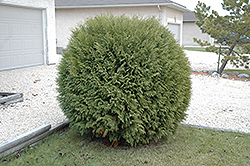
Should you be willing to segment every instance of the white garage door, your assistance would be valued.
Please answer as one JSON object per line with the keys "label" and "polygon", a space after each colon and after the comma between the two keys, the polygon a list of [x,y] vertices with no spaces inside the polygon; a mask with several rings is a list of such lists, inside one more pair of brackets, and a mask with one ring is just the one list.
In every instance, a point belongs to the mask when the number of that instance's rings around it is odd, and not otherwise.
{"label": "white garage door", "polygon": [[23,67],[27,67],[32,66],[44,64],[44,56],[43,35],[43,23],[42,10],[36,9],[25,8],[8,6],[0,5],[0,70],[5,70]]}
{"label": "white garage door", "polygon": [[180,25],[178,24],[174,24],[168,23],[168,27],[171,32],[175,35],[175,38],[178,43],[180,43]]}

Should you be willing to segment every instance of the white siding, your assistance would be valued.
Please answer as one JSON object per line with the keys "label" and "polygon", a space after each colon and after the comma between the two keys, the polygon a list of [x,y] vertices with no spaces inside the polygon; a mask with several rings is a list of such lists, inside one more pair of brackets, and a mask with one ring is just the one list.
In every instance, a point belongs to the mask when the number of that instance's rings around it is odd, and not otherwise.
{"label": "white siding", "polygon": [[195,45],[199,45],[193,41],[193,38],[201,39],[203,41],[207,41],[212,44],[213,44],[213,39],[208,35],[204,33],[202,33],[198,26],[193,22],[185,22],[183,25],[183,45],[190,46]]}
{"label": "white siding", "polygon": [[[80,22],[84,23],[85,19],[90,17],[94,17],[101,14],[102,13],[106,14],[107,13],[111,13],[115,15],[119,15],[124,14],[128,16],[137,15],[141,15],[146,17],[149,16],[155,16],[162,19],[161,21],[164,26],[167,26],[168,22],[178,23],[180,26],[180,31],[181,33],[182,31],[182,27],[183,13],[169,8],[167,7],[160,7],[162,12],[161,15],[158,6],[151,6],[149,7],[124,7],[102,8],[93,8],[71,9],[56,9],[56,21],[57,43],[57,47],[66,47],[71,33],[71,29],[75,27]],[[180,44],[182,41],[182,34],[180,33]]]}

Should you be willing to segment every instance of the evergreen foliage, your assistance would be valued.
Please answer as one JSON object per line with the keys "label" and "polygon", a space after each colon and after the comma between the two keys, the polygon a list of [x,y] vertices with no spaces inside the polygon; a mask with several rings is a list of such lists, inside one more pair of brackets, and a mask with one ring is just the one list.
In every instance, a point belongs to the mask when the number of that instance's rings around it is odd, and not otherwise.
{"label": "evergreen foliage", "polygon": [[[200,20],[195,23],[199,26],[203,33],[206,33],[216,40],[216,43],[220,43],[224,44],[228,46],[227,50],[225,50],[223,62],[219,70],[219,73],[222,73],[227,63],[230,62],[237,67],[242,66],[246,66],[244,67],[249,69],[250,57],[241,54],[234,48],[240,47],[242,51],[249,53],[250,35],[250,4],[249,0],[223,0],[222,7],[224,10],[228,11],[229,14],[225,16],[220,16],[217,11],[212,10],[210,13],[210,6],[206,6],[206,4],[202,2],[198,1],[198,3],[195,9],[195,16]],[[215,51],[214,47],[209,47],[210,51]],[[198,39],[193,39],[196,41]]]}
{"label": "evergreen foliage", "polygon": [[174,133],[179,123],[184,119],[186,110],[190,100],[190,91],[191,87],[189,62],[182,49],[176,42],[172,34],[154,18],[142,18],[138,16],[134,16],[131,18],[124,16],[114,16],[110,14],[98,16],[92,19],[88,19],[85,24],[80,24],[73,30],[67,50],[63,53],[63,57],[58,68],[59,74],[57,81],[59,94],[58,98],[61,108],[69,120],[72,127],[77,129],[82,134],[91,134],[95,137],[106,137],[115,147],[119,143],[123,142],[135,146],[139,143],[146,144]]}

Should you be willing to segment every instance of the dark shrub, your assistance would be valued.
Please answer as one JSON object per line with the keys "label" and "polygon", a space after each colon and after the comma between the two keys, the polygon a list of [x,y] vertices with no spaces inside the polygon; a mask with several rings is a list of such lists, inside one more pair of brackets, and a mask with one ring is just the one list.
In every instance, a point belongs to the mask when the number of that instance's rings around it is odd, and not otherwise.
{"label": "dark shrub", "polygon": [[149,18],[145,19],[135,16],[131,18],[124,16],[103,15],[87,20],[84,25],[79,25],[73,30],[68,49],[64,52],[62,60],[59,66],[59,75],[57,80],[59,95],[58,100],[63,111],[68,118],[72,127],[78,129],[81,134],[88,133],[92,133],[94,137],[107,137],[112,143],[124,142],[128,143],[132,146],[136,146],[139,143],[146,144],[175,132],[179,122],[183,120],[190,100],[190,91],[191,87],[189,63],[182,49],[175,41],[173,35],[154,18]]}

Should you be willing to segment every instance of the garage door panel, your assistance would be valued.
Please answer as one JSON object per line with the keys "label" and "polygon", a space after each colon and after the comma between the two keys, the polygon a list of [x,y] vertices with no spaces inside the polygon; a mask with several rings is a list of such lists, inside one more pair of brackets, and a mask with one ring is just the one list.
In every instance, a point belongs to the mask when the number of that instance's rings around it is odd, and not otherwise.
{"label": "garage door panel", "polygon": [[13,7],[9,7],[10,11],[9,9],[10,19],[18,20],[21,20],[22,16],[22,12],[21,8]]}
{"label": "garage door panel", "polygon": [[[33,56],[33,58],[34,64],[38,65],[42,64],[41,61],[43,62],[44,58],[40,56]],[[35,52],[33,53],[39,55],[42,53],[38,51],[39,52]]]}
{"label": "garage door panel", "polygon": [[33,28],[32,30],[32,24],[30,24],[26,23],[28,24],[23,24],[23,35],[28,36],[32,36],[32,32]]}
{"label": "garage door panel", "polygon": [[0,5],[0,66],[0,70],[12,69],[16,68],[32,66],[42,64],[44,64],[44,56],[43,33],[43,27],[42,10],[36,9],[7,6]]}
{"label": "garage door panel", "polygon": [[31,16],[30,9],[23,9],[22,12],[22,19],[25,20],[30,20],[31,18]]}
{"label": "garage door panel", "polygon": [[8,20],[9,16],[8,8],[5,6],[0,6],[0,15],[2,19],[4,19]]}
{"label": "garage door panel", "polygon": [[15,24],[11,24],[11,31],[12,35],[22,35],[22,24],[20,23],[13,23]]}
{"label": "garage door panel", "polygon": [[22,40],[12,40],[12,50],[15,51],[22,51],[22,47],[23,49],[22,44]]}
{"label": "garage door panel", "polygon": [[5,51],[6,55],[11,48],[11,41],[9,40],[1,40],[0,38],[0,49],[1,53],[4,53]]}
{"label": "garage door panel", "polygon": [[42,17],[42,13],[37,11],[38,10],[30,10],[31,12],[30,19],[36,22],[40,22],[38,21],[38,17],[40,20]]}
{"label": "garage door panel", "polygon": [[10,67],[8,66],[12,66],[12,61],[10,56],[1,56],[1,53],[0,55],[0,68],[7,69]]}
{"label": "garage door panel", "polygon": [[43,45],[42,40],[41,42],[40,38],[36,38],[38,39],[34,39],[33,42],[33,49],[38,50],[40,50],[38,49],[42,46],[40,45]]}
{"label": "garage door panel", "polygon": [[9,24],[8,22],[0,22],[0,35],[9,36],[10,35],[10,31]]}
{"label": "garage door panel", "polygon": [[180,40],[180,25],[178,24],[173,24],[169,23],[168,26],[169,30],[173,33],[176,40],[178,43]]}
{"label": "garage door panel", "polygon": [[27,66],[28,65],[32,63],[33,61],[33,53],[29,52],[25,52],[23,58],[23,64]]}
{"label": "garage door panel", "polygon": [[13,66],[18,67],[22,67],[23,65],[23,54],[18,53],[14,53],[12,56],[12,62]]}
{"label": "garage door panel", "polygon": [[36,24],[34,25],[33,26],[33,35],[36,36],[41,36],[42,26],[40,24]]}
{"label": "garage door panel", "polygon": [[23,40],[23,44],[24,48],[23,46],[24,50],[28,51],[33,49],[33,40],[31,39],[25,39]]}

